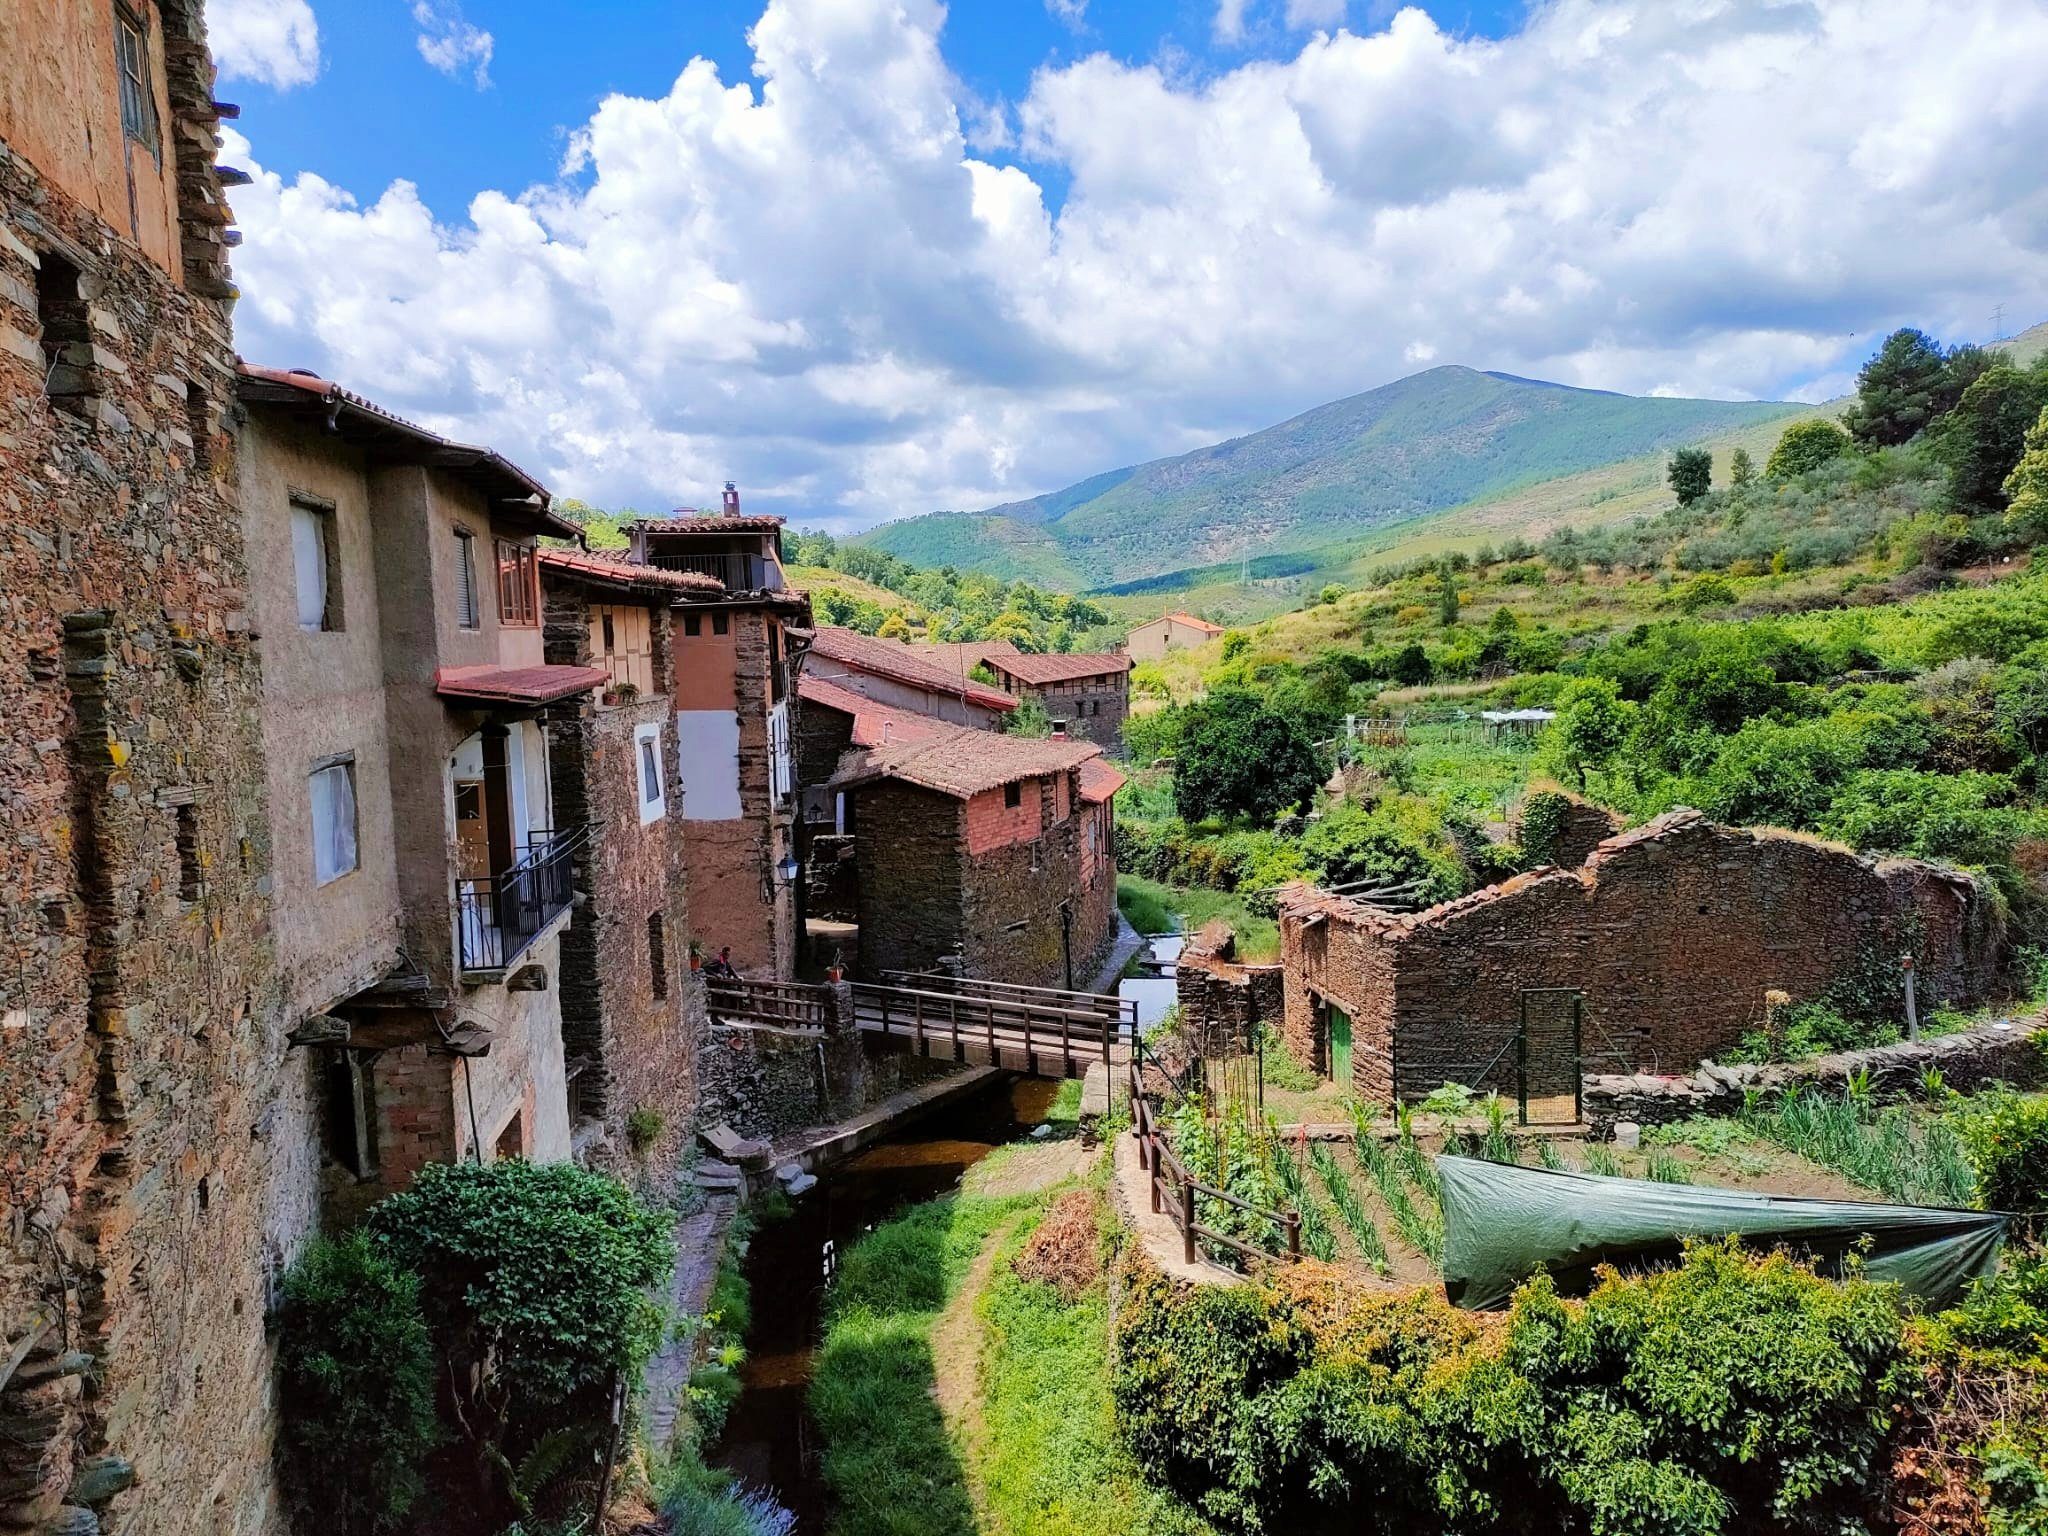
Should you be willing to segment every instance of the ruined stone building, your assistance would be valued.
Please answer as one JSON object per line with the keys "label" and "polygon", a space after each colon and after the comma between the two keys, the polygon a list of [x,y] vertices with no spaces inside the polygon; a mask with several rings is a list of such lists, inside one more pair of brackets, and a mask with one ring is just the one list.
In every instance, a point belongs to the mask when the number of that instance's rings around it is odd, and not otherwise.
{"label": "ruined stone building", "polygon": [[601,554],[552,549],[541,552],[544,643],[550,664],[603,668],[607,681],[580,709],[549,712],[555,804],[562,822],[587,829],[574,880],[583,911],[562,938],[560,982],[572,1142],[579,1160],[658,1187],[667,1187],[688,1144],[696,1101],[696,1068],[706,1028],[702,983],[688,965],[688,856],[673,697],[679,598],[722,595],[723,586],[710,575],[635,565]]}
{"label": "ruined stone building", "polygon": [[690,847],[687,900],[696,928],[691,935],[707,953],[729,946],[733,964],[748,975],[779,979],[792,975],[800,930],[797,902],[795,723],[791,702],[812,634],[809,600],[786,583],[780,557],[781,518],[741,513],[737,491],[727,486],[723,511],[643,520],[632,526],[629,563],[711,578],[718,585],[682,593],[671,633],[674,650],[672,698],[679,749],[682,810]]}
{"label": "ruined stone building", "polygon": [[5,1177],[0,1300],[0,1528],[192,1536],[275,1531],[265,1322],[276,1240],[311,1221],[311,1193],[290,1124],[303,1111],[274,1006],[258,674],[232,441],[222,430],[236,387],[229,331],[228,212],[215,159],[217,121],[199,0],[46,0],[0,7],[0,643],[7,681],[0,739],[0,1168]]}
{"label": "ruined stone building", "polygon": [[1035,700],[1045,709],[1054,733],[1091,741],[1113,754],[1122,754],[1122,726],[1128,710],[1130,658],[1122,654],[1036,654],[992,655],[983,663],[995,676],[1002,690],[1021,700]]}
{"label": "ruined stone building", "polygon": [[1584,1073],[1684,1073],[1763,1024],[1765,992],[1779,990],[1798,1002],[1853,992],[1882,1006],[1902,994],[1900,955],[1914,955],[1921,1006],[1978,997],[1992,984],[2000,959],[2000,928],[1993,905],[1970,878],[1913,860],[1874,861],[1799,834],[1720,827],[1684,809],[1603,842],[1577,868],[1534,871],[1417,914],[1395,915],[1300,885],[1279,899],[1285,994],[1283,1035],[1292,1053],[1324,1074],[1348,1077],[1368,1103],[1417,1098],[1449,1080],[1516,1091],[1516,1032],[1532,1007],[1531,1074],[1552,1092],[1571,1093],[1581,1070],[1554,1002],[1576,996]]}
{"label": "ruined stone building", "polygon": [[924,649],[864,635],[843,627],[819,627],[805,672],[877,703],[921,714],[946,723],[996,731],[1017,706],[1015,697],[975,681],[921,654]]}
{"label": "ruined stone building", "polygon": [[239,478],[249,554],[251,615],[262,638],[264,752],[268,776],[273,921],[282,1007],[321,1108],[323,1180],[331,1213],[348,1218],[431,1162],[515,1155],[557,1161],[571,1152],[560,979],[584,824],[556,813],[547,716],[576,710],[610,675],[597,665],[550,664],[544,655],[537,536],[576,532],[548,510],[545,488],[497,454],[448,442],[308,373],[242,369]]}
{"label": "ruined stone building", "polygon": [[[1114,853],[1107,832],[1109,801],[1123,782],[1091,742],[1021,739],[928,721],[920,734],[849,753],[830,785],[852,844],[859,912],[858,975],[874,980],[885,972],[957,964],[963,974],[1024,985],[1087,987],[1115,938]],[[867,737],[888,721],[864,721],[856,710],[849,729]],[[806,709],[823,713],[828,705],[813,701]]]}

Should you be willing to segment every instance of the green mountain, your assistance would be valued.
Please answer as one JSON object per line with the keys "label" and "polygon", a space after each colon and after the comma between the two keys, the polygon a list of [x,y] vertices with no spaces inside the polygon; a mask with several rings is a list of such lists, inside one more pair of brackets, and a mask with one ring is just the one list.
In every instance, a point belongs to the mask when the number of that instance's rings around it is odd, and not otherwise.
{"label": "green mountain", "polygon": [[883,525],[860,538],[920,566],[951,564],[1075,590],[1093,590],[1243,558],[1295,556],[1304,568],[1317,563],[1307,553],[1474,501],[1796,413],[1796,405],[1633,397],[1446,365],[1321,407],[1265,430],[1168,459],[1100,474],[1054,493],[976,513],[937,513]]}

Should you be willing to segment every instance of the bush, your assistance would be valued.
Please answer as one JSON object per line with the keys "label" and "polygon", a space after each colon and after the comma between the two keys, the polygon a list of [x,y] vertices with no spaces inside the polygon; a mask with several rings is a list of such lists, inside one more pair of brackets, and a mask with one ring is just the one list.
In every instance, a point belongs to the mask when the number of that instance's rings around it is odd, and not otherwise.
{"label": "bush", "polygon": [[1998,1090],[1958,1116],[1957,1128],[1977,1177],[1980,1207],[2017,1212],[2034,1224],[2048,1211],[2048,1099]]}
{"label": "bush", "polygon": [[1852,451],[1849,435],[1832,421],[1823,418],[1796,423],[1784,433],[1767,461],[1765,473],[1773,481],[1786,480],[1809,472]]}
{"label": "bush", "polygon": [[316,1240],[285,1275],[278,1327],[278,1373],[283,1465],[292,1502],[309,1529],[333,1530],[350,1536],[393,1529],[423,1492],[420,1464],[441,1438],[434,1410],[434,1363],[415,1276],[394,1265],[359,1233],[340,1240]]}
{"label": "bush", "polygon": [[1553,790],[1533,792],[1522,802],[1518,817],[1517,836],[1524,853],[1537,864],[1555,864],[1559,847],[1573,804],[1569,796]]}

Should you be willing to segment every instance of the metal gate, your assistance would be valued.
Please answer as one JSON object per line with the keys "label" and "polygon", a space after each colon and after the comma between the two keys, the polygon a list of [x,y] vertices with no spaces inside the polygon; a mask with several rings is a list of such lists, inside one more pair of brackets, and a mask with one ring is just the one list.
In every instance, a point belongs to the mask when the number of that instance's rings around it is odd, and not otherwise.
{"label": "metal gate", "polygon": [[1519,1121],[1522,1125],[1575,1124],[1582,1118],[1582,1062],[1583,992],[1569,988],[1527,988],[1520,991],[1520,1020],[1516,1041]]}

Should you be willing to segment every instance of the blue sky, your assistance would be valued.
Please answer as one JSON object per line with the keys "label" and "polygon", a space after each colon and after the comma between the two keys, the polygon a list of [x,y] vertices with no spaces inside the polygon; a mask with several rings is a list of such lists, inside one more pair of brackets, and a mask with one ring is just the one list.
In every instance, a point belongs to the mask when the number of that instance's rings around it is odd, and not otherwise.
{"label": "blue sky", "polygon": [[1818,400],[1843,391],[1878,335],[1909,322],[1950,340],[1984,339],[1995,303],[2020,327],[2048,313],[2048,198],[2037,150],[2048,138],[2048,10],[2033,0],[1585,0],[1397,6],[1384,0],[603,0],[208,0],[222,93],[244,107],[224,153],[258,178],[238,193],[238,343],[252,359],[313,367],[433,426],[506,450],[567,495],[640,508],[700,500],[734,477],[755,504],[842,529],[938,508],[985,507],[1252,429],[1433,365],[1462,364],[1635,393]]}

